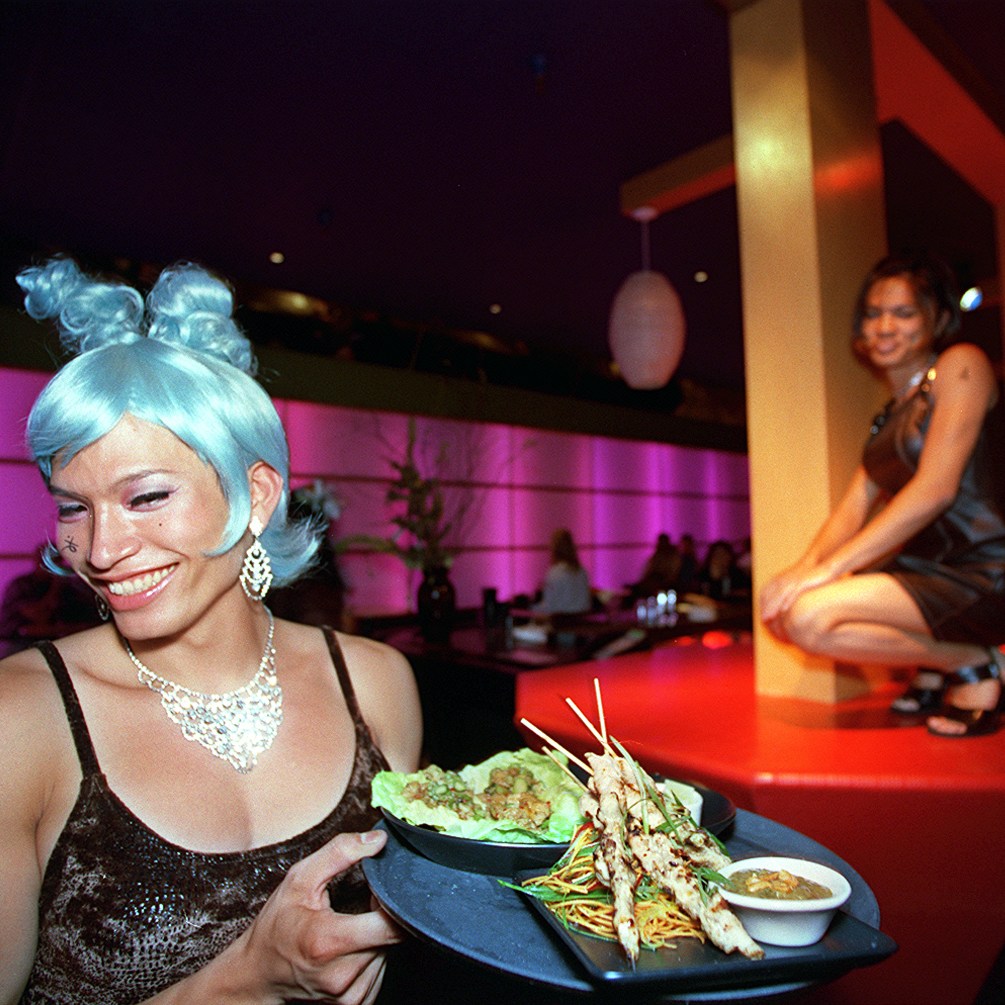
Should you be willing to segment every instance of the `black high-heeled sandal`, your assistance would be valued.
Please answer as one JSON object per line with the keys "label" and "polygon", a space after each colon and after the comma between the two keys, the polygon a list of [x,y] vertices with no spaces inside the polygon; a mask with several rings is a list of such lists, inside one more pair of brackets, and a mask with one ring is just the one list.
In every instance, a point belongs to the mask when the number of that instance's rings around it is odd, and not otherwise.
{"label": "black high-heeled sandal", "polygon": [[925,687],[919,686],[912,682],[904,692],[890,704],[890,711],[898,715],[913,716],[933,712],[941,706],[943,696],[947,686],[946,675],[939,671],[919,666],[917,674],[928,673],[939,675],[939,684],[935,687]]}
{"label": "black high-heeled sandal", "polygon": [[996,733],[1000,726],[1001,713],[1005,705],[1005,689],[1002,685],[1001,665],[996,650],[992,649],[990,663],[974,667],[963,667],[947,676],[947,684],[952,685],[976,683],[986,680],[997,680],[999,684],[999,698],[993,707],[985,709],[964,709],[949,705],[944,706],[938,716],[964,724],[964,732],[952,733],[933,728],[930,721],[926,724],[929,732],[937,736],[947,738],[965,738]]}

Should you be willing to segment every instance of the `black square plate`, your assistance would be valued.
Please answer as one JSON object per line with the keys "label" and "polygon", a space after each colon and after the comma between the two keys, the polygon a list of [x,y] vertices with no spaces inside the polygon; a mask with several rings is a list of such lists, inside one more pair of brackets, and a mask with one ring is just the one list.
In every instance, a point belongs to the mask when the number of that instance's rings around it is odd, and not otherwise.
{"label": "black square plate", "polygon": [[[808,947],[787,947],[763,946],[766,955],[760,960],[751,960],[737,953],[725,954],[711,944],[694,939],[680,939],[671,947],[654,950],[641,949],[636,966],[632,967],[619,945],[566,927],[542,902],[525,894],[526,899],[579,961],[593,980],[628,984],[657,982],[668,991],[684,988],[690,991],[744,985],[782,983],[807,979],[819,980],[838,975],[854,968],[881,961],[896,950],[896,943],[880,931],[839,910],[821,941]],[[540,870],[525,870],[517,874],[517,882],[542,875]]]}

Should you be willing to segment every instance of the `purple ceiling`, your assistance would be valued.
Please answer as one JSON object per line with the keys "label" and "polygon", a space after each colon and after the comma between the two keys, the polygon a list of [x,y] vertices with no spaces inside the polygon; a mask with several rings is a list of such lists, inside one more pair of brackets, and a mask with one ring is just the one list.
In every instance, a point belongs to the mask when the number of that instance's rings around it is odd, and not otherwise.
{"label": "purple ceiling", "polygon": [[[241,282],[285,287],[402,320],[491,332],[510,342],[604,356],[608,310],[620,281],[640,265],[639,226],[619,215],[618,188],[625,179],[730,131],[727,18],[711,0],[348,0],[344,2],[7,2],[0,7],[0,235],[15,247],[40,245],[159,262],[192,257]],[[743,384],[735,194],[728,190],[652,223],[652,263],[678,287],[689,322],[681,375],[734,387]],[[998,2],[928,3],[988,77],[1005,93],[997,25],[1005,25]],[[287,257],[281,266],[267,260],[278,249]]]}

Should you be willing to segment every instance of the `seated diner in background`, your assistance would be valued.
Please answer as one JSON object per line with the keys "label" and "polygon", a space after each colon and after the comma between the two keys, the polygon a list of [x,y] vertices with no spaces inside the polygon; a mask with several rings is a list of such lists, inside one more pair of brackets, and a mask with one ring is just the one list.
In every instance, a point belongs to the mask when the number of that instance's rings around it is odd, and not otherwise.
{"label": "seated diner in background", "polygon": [[294,490],[290,497],[289,516],[290,521],[305,521],[318,531],[318,549],[311,569],[291,584],[274,590],[271,595],[270,606],[275,616],[300,623],[324,627],[328,626],[349,631],[351,618],[346,613],[346,585],[339,566],[338,555],[332,539],[332,525],[340,511],[338,502],[321,482]]}
{"label": "seated diner in background", "polygon": [[679,594],[683,594],[694,589],[699,565],[695,540],[691,533],[683,533],[677,545],[681,560],[677,589]]}
{"label": "seated diner in background", "polygon": [[718,601],[723,601],[740,596],[748,596],[750,589],[750,579],[736,563],[734,549],[726,540],[718,540],[710,544],[704,561],[697,572],[692,591]]}
{"label": "seated diner in background", "polygon": [[550,553],[550,564],[541,591],[541,599],[532,607],[535,615],[578,614],[590,612],[593,605],[593,596],[588,574],[581,564],[572,534],[567,528],[559,528],[552,535]]}
{"label": "seated diner in background", "polygon": [[421,742],[421,717],[412,672],[402,655],[380,643],[273,618],[264,602],[271,584],[289,583],[309,568],[318,545],[313,526],[287,520],[289,450],[279,416],[254,373],[252,347],[234,323],[230,288],[197,266],[183,264],[164,270],[146,298],[125,284],[89,279],[69,259],[55,259],[18,275],[31,317],[57,320],[70,359],[42,390],[28,417],[27,443],[54,500],[55,526],[46,561],[53,573],[75,574],[90,589],[104,624],[11,655],[0,664],[0,889],[0,1003],[30,1005],[375,1000],[383,977],[385,948],[401,939],[400,931],[371,901],[360,863],[385,845],[370,800],[370,780],[381,769],[415,770]]}
{"label": "seated diner in background", "polygon": [[12,579],[6,587],[0,607],[0,657],[22,650],[41,640],[57,638],[98,624],[99,618],[93,602],[93,593],[79,579],[56,576],[44,565],[45,544],[39,550],[35,567],[28,572]]}
{"label": "seated diner in background", "polygon": [[630,599],[645,598],[678,589],[682,564],[682,560],[679,550],[672,542],[668,534],[660,532],[653,552],[647,561],[639,581],[632,585],[629,591]]}

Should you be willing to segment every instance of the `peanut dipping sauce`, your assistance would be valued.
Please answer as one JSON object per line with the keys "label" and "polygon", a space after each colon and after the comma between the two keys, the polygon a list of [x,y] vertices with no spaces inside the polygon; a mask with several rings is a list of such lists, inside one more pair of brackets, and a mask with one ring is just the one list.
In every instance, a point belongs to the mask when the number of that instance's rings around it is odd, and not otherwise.
{"label": "peanut dipping sauce", "polygon": [[822,884],[794,875],[786,870],[749,869],[734,872],[729,878],[729,888],[736,893],[753,897],[778,900],[807,900],[829,898],[833,892]]}

